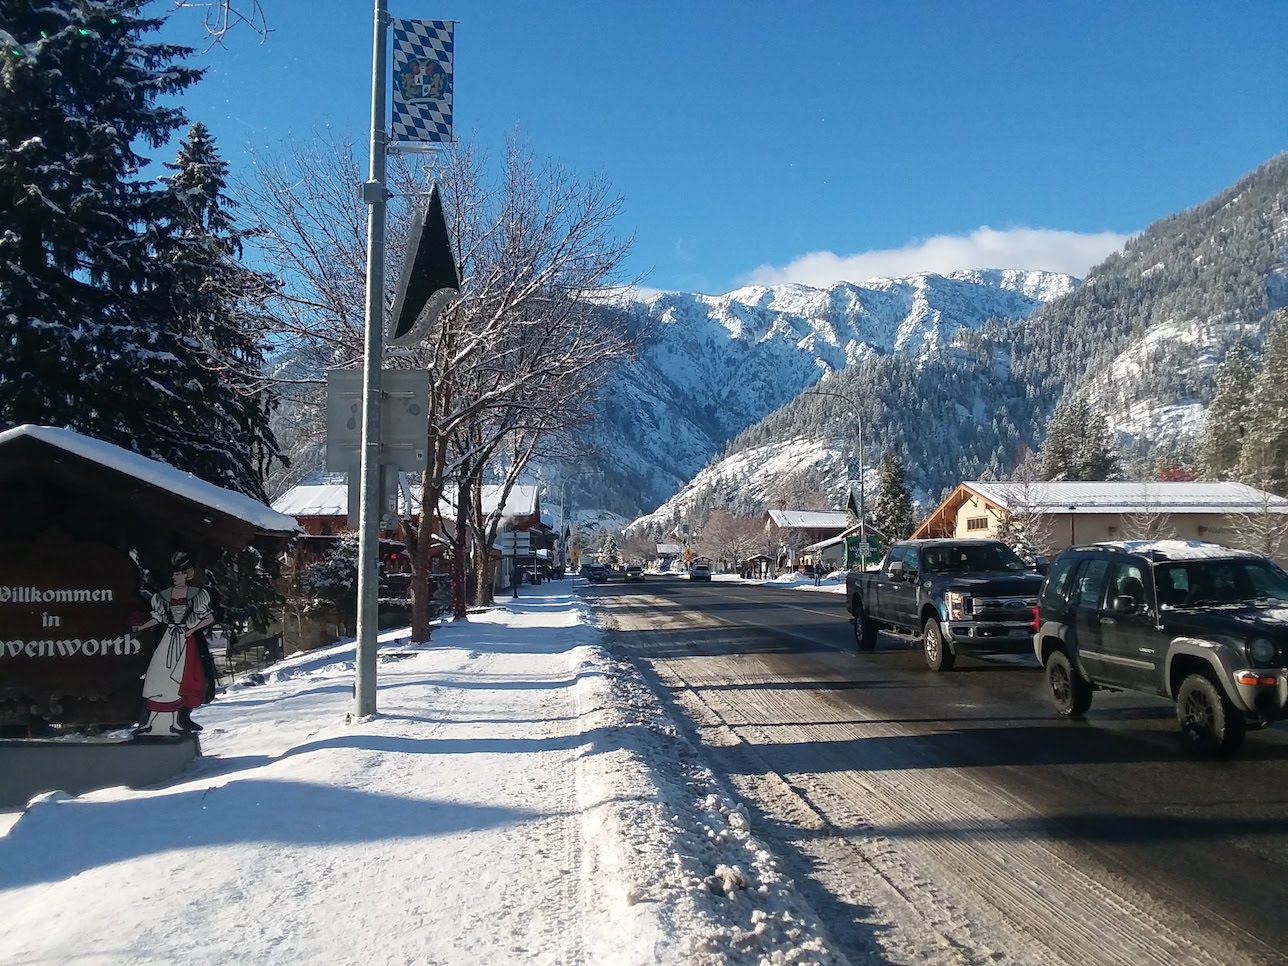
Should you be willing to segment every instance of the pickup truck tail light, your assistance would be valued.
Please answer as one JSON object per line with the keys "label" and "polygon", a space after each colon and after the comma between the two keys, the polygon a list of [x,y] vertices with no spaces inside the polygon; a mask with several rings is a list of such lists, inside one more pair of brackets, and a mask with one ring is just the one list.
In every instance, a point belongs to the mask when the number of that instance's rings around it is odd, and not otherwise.
{"label": "pickup truck tail light", "polygon": [[1039,609],[1037,605],[1035,605],[1031,608],[1032,616],[1032,627],[1035,633],[1036,633],[1039,627]]}

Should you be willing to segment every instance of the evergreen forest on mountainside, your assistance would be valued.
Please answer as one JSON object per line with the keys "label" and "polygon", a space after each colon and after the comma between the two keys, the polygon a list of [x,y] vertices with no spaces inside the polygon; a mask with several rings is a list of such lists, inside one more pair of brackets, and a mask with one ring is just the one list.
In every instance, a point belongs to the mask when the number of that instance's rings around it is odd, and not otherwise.
{"label": "evergreen forest on mountainside", "polygon": [[[1048,423],[1059,401],[1079,397],[1104,417],[1123,445],[1122,473],[1150,478],[1159,462],[1186,464],[1201,472],[1197,449],[1202,413],[1215,397],[1217,369],[1232,346],[1242,344],[1258,355],[1275,310],[1288,305],[1288,154],[1276,157],[1208,202],[1159,221],[1093,270],[1080,287],[1039,307],[1027,320],[995,320],[978,329],[958,329],[949,344],[919,358],[893,353],[871,357],[829,376],[819,387],[852,399],[863,417],[867,467],[872,468],[887,450],[903,461],[913,493],[932,504],[961,479],[1009,477],[1043,443]],[[713,463],[756,448],[797,439],[824,439],[846,457],[821,474],[820,482],[839,507],[857,452],[857,419],[845,400],[807,392],[736,436]],[[1131,431],[1142,410],[1155,411],[1181,408],[1200,415],[1180,433],[1149,435]],[[697,490],[686,495],[686,504],[701,513],[730,498],[731,494]],[[748,512],[756,502],[756,494],[737,494],[737,502]]]}

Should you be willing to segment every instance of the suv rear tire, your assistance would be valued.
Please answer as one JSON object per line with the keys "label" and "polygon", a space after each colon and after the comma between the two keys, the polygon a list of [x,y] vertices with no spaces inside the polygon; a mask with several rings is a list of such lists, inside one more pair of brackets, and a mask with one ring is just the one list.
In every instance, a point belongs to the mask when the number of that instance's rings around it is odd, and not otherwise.
{"label": "suv rear tire", "polygon": [[875,648],[879,631],[875,622],[869,618],[861,602],[856,600],[854,610],[854,634],[856,651],[871,651]]}
{"label": "suv rear tire", "polygon": [[1080,718],[1084,716],[1092,703],[1092,686],[1074,667],[1067,654],[1062,650],[1055,650],[1048,656],[1045,670],[1049,694],[1056,711],[1062,716],[1070,718]]}
{"label": "suv rear tire", "polygon": [[1217,684],[1204,674],[1192,674],[1185,678],[1177,692],[1177,713],[1183,743],[1190,753],[1206,757],[1225,757],[1235,752],[1243,741],[1247,728],[1246,718],[1229,700]]}
{"label": "suv rear tire", "polygon": [[942,632],[938,621],[933,617],[927,619],[923,627],[922,639],[923,643],[923,649],[928,666],[936,672],[949,671],[953,669],[955,662],[955,654],[944,642]]}

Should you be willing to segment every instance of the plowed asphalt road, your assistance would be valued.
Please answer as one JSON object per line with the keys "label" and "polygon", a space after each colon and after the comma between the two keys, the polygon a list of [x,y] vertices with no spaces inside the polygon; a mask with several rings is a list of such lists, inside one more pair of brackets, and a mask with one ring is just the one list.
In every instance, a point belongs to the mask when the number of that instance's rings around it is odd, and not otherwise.
{"label": "plowed asphalt road", "polygon": [[705,762],[748,801],[759,835],[787,865],[840,948],[855,962],[1166,963],[1288,963],[1288,731],[1282,726],[1251,734],[1234,762],[1201,762],[1182,755],[1173,710],[1165,700],[1098,692],[1086,722],[1064,721],[1051,712],[1033,655],[959,657],[956,671],[938,675],[926,669],[919,648],[883,634],[875,652],[856,655],[842,596],[730,583],[652,577],[646,584],[584,586],[611,630],[614,646],[644,669],[687,727]]}

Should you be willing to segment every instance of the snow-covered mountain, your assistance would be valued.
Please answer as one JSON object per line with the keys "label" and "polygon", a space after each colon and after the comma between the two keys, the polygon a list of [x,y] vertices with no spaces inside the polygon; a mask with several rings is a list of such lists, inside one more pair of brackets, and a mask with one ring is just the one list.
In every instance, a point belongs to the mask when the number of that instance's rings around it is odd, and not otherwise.
{"label": "snow-covered mountain", "polygon": [[603,415],[593,438],[602,459],[596,471],[580,475],[579,485],[605,507],[634,514],[653,509],[689,480],[739,432],[790,401],[824,375],[873,358],[894,355],[925,358],[950,345],[959,330],[977,328],[992,320],[1025,320],[1041,303],[1075,290],[1079,281],[1068,275],[1045,272],[991,270],[919,275],[818,289],[800,285],[743,288],[720,296],[663,292],[638,301],[632,308],[650,320],[654,339],[633,363],[620,369],[604,394]]}
{"label": "snow-covered mountain", "polygon": [[[665,535],[674,532],[682,521],[703,518],[713,505],[740,515],[748,515],[765,502],[765,496],[777,482],[792,474],[802,471],[842,479],[847,471],[845,455],[841,448],[824,439],[800,437],[744,449],[715,459],[655,510],[632,521],[625,531],[628,535],[643,534]],[[864,475],[870,486],[875,480],[875,474],[868,467]],[[838,507],[843,501],[843,495],[835,492],[832,504]]]}
{"label": "snow-covered mountain", "polygon": [[[984,325],[950,327],[913,312],[892,328],[870,323],[862,333],[884,339],[855,349],[848,365],[829,377],[829,387],[859,401],[865,416],[869,494],[875,479],[869,470],[887,450],[902,458],[914,496],[932,504],[960,479],[1007,476],[1025,452],[1040,445],[1050,413],[1064,393],[1084,393],[1119,435],[1128,472],[1147,473],[1157,458],[1194,465],[1193,448],[1213,395],[1215,374],[1230,346],[1240,340],[1259,346],[1273,312],[1288,305],[1288,153],[1275,158],[1208,202],[1161,220],[1093,270],[1081,286],[1028,288],[1028,297],[1051,297],[1032,313],[1000,314]],[[694,519],[717,507],[745,513],[764,505],[770,483],[794,473],[841,505],[855,454],[854,427],[827,417],[817,399],[795,399],[742,433],[655,512],[634,522],[632,529],[664,530],[678,519]],[[938,291],[926,302],[939,308]]]}

